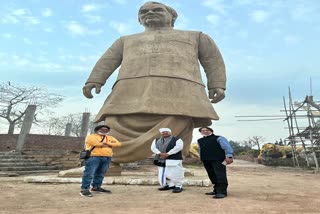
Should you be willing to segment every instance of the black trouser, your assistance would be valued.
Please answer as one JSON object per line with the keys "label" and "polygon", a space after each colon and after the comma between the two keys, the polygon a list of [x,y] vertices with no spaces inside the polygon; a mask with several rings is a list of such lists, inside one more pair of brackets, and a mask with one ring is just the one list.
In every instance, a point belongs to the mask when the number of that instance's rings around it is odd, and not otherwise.
{"label": "black trouser", "polygon": [[219,194],[227,194],[228,181],[227,178],[226,170],[226,166],[222,164],[222,161],[204,160],[203,159],[203,163],[209,177],[209,178],[213,185],[213,191]]}

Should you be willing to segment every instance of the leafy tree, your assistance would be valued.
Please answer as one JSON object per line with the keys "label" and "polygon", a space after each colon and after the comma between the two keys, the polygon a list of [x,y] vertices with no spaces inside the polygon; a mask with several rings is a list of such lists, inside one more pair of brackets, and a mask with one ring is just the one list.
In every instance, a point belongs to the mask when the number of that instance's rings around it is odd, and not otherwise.
{"label": "leafy tree", "polygon": [[245,152],[251,149],[251,148],[245,145],[246,146],[242,146],[239,142],[237,142],[230,140],[229,142],[232,147],[234,151],[234,155],[238,155],[243,152]]}
{"label": "leafy tree", "polygon": [[25,115],[27,106],[30,104],[36,105],[37,109],[35,115],[35,121],[37,121],[36,116],[40,113],[44,111],[57,106],[63,99],[63,96],[48,92],[47,89],[33,86],[28,87],[24,86],[20,86],[9,82],[0,84],[0,117],[7,121],[9,123],[8,134],[13,134],[16,125],[22,123],[24,115]]}

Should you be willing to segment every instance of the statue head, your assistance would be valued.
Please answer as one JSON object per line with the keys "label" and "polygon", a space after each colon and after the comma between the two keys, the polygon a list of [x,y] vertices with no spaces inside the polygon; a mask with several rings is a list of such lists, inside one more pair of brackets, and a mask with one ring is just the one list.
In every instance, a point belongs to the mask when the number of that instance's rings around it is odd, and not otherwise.
{"label": "statue head", "polygon": [[157,27],[174,27],[174,24],[178,16],[177,12],[172,8],[164,4],[157,2],[147,2],[141,6],[138,13],[138,19],[139,23],[146,27],[156,26]]}

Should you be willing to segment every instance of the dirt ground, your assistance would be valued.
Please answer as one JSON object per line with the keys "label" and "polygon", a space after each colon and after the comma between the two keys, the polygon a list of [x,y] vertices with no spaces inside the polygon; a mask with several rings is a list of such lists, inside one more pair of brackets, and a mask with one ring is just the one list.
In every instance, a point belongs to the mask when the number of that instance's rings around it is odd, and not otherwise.
{"label": "dirt ground", "polygon": [[[69,184],[53,184],[25,183],[21,177],[0,177],[0,213],[47,214],[66,213],[71,214],[76,213],[80,214],[85,213],[140,214],[163,213],[167,214],[212,213],[226,214],[230,213],[234,214],[243,213],[249,214],[276,213],[320,213],[320,173],[315,174],[311,171],[305,171],[297,169],[267,167],[247,162],[235,160],[234,164],[228,166],[228,174],[229,182],[228,197],[224,199],[214,199],[210,196],[204,195],[204,193],[213,190],[211,186],[207,187],[185,186],[183,193],[175,194],[170,191],[158,192],[158,186],[126,185],[111,185],[106,187],[112,191],[112,194],[95,193],[93,198],[81,197],[79,193],[80,184],[75,183]],[[195,172],[195,176],[207,178],[204,169],[198,166],[184,166]]]}

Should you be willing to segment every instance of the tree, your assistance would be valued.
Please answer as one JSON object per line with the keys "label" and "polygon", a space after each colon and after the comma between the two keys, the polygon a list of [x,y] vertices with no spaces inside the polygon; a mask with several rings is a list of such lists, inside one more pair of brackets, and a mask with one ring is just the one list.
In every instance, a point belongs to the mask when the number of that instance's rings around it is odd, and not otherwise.
{"label": "tree", "polygon": [[251,136],[253,137],[249,137],[247,141],[244,141],[244,144],[252,148],[252,147],[256,146],[258,147],[258,151],[262,150],[260,148],[260,144],[264,142],[265,140],[265,138],[261,136]]}
{"label": "tree", "polygon": [[238,155],[243,152],[247,151],[251,149],[251,147],[247,146],[248,145],[243,146],[238,142],[230,140],[229,142],[233,149],[234,153],[234,155]]}
{"label": "tree", "polygon": [[0,118],[4,119],[9,123],[8,134],[13,134],[16,125],[21,124],[26,111],[27,106],[30,104],[37,105],[36,115],[50,108],[56,107],[63,99],[63,96],[48,92],[47,89],[42,88],[33,86],[27,87],[23,86],[19,86],[9,82],[0,84]]}
{"label": "tree", "polygon": [[62,118],[52,116],[50,117],[46,117],[46,119],[41,121],[41,122],[36,125],[39,125],[41,127],[40,132],[41,134],[52,135],[63,135],[64,133],[65,125],[66,125]]}
{"label": "tree", "polygon": [[[75,136],[79,138],[81,129],[82,122],[82,118],[83,114],[81,113],[72,113],[74,114],[70,114],[63,116],[52,116],[50,117],[46,120],[41,123],[41,131],[43,134],[54,135],[64,135],[66,124],[69,123],[71,124],[71,136]],[[95,123],[91,120],[90,119],[89,125],[89,129],[93,128],[94,124]],[[93,117],[90,118],[94,118],[94,115]]]}

